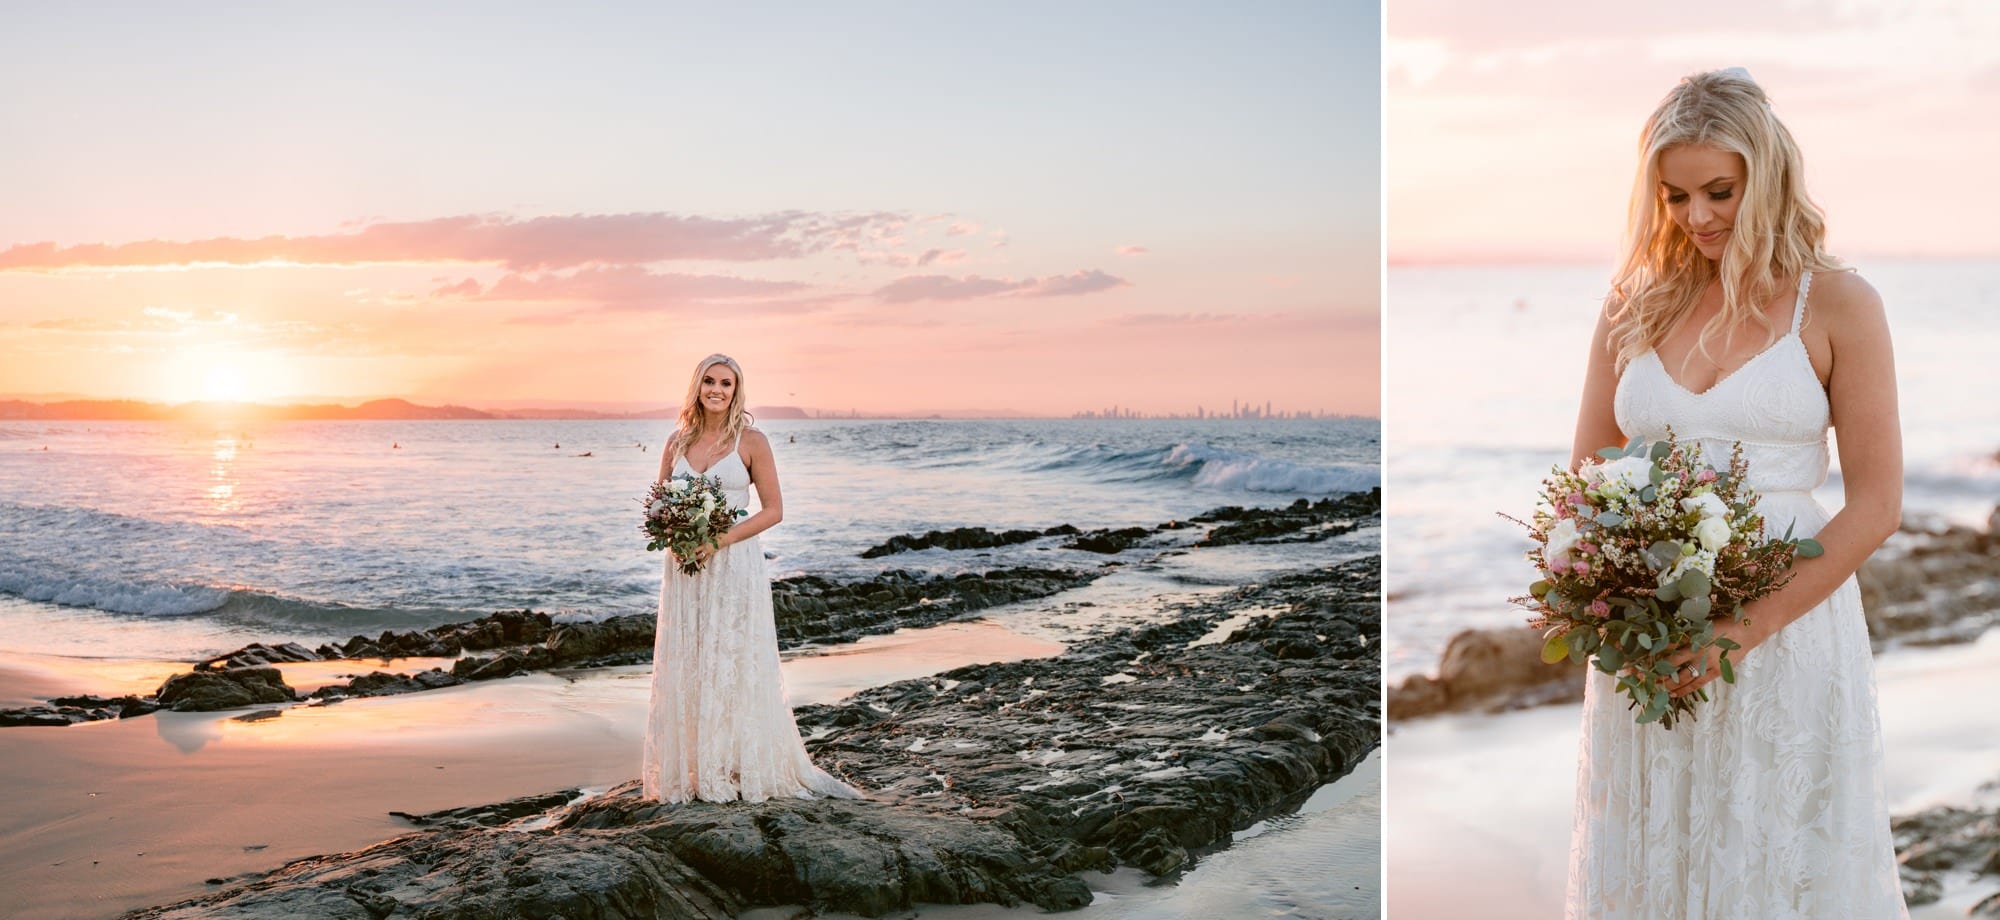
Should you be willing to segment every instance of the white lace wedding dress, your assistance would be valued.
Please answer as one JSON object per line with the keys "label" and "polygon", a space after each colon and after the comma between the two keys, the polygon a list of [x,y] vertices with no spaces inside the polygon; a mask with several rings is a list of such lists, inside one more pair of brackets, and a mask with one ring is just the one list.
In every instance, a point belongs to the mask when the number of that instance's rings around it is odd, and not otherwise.
{"label": "white lace wedding dress", "polygon": [[[1855,582],[1851,578],[1829,598],[1743,657],[1735,667],[1736,683],[1710,682],[1710,701],[1671,731],[1637,723],[1611,678],[1592,670],[1586,687],[1567,899],[1570,920],[1906,918],[1884,799],[1881,741],[1870,644]],[[1720,467],[1741,440],[1768,531],[1811,537],[1829,518],[1810,493],[1827,476],[1829,405],[1798,333],[1812,277],[1803,278],[1788,334],[1705,392],[1693,393],[1673,380],[1653,352],[1631,361],[1617,384],[1614,409],[1620,429],[1630,437],[1658,440],[1671,424],[1677,439],[1700,441],[1705,457]]]}
{"label": "white lace wedding dress", "polygon": [[[764,800],[774,797],[861,797],[859,792],[814,766],[805,750],[785,694],[779,662],[769,578],[758,539],[753,536],[722,549],[694,576],[685,575],[668,553],[660,596],[650,703],[642,766],[643,795],[666,802]],[[722,481],[732,509],[747,508],[751,478],[736,449],[706,472]],[[684,458],[676,458],[673,476],[696,475]]]}

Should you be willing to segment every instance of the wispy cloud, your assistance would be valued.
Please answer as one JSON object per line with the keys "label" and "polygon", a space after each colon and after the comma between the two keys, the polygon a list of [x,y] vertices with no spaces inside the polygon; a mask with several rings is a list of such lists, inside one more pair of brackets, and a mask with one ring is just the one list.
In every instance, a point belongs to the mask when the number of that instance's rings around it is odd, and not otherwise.
{"label": "wispy cloud", "polygon": [[978,276],[956,277],[940,275],[918,275],[899,278],[874,292],[877,299],[891,303],[926,301],[960,301],[991,297],[1050,297],[1083,295],[1128,286],[1130,282],[1096,269],[1089,269],[1066,275],[1022,279],[986,278]]}
{"label": "wispy cloud", "polygon": [[550,301],[571,302],[594,302],[616,309],[642,309],[653,306],[668,307],[679,304],[779,295],[808,289],[802,282],[766,280],[723,275],[653,272],[633,264],[580,269],[566,274],[507,274],[485,289],[473,278],[432,290],[431,297],[455,297],[471,300],[525,302]]}
{"label": "wispy cloud", "polygon": [[1119,246],[1116,250],[1117,254],[1125,256],[1143,256],[1149,254],[1150,251],[1148,247],[1141,245],[1125,245]]}
{"label": "wispy cloud", "polygon": [[607,215],[569,215],[520,219],[504,216],[470,215],[411,222],[378,222],[345,232],[309,236],[221,237],[188,241],[151,240],[112,244],[96,243],[65,246],[45,242],[16,245],[0,251],[0,271],[44,271],[77,268],[152,268],[196,265],[446,263],[496,264],[516,272],[533,272],[593,265],[626,265],[675,260],[744,261],[794,259],[829,250],[871,251],[894,244],[905,217],[889,213],[832,214],[791,211],[748,218],[726,219],[653,212]]}

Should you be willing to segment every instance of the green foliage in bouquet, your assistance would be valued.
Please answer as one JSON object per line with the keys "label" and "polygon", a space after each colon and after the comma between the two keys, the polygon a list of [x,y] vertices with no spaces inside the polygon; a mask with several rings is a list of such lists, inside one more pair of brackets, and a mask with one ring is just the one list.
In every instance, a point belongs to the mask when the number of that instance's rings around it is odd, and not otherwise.
{"label": "green foliage in bouquet", "polygon": [[1708,648],[1719,648],[1719,677],[1731,683],[1736,677],[1729,655],[1741,646],[1714,633],[1718,618],[1742,616],[1743,606],[1784,586],[1794,558],[1820,556],[1823,547],[1810,538],[1766,538],[1757,495],[1744,484],[1748,468],[1738,442],[1725,472],[1703,463],[1698,445],[1678,443],[1670,430],[1665,440],[1606,449],[1576,472],[1552,470],[1531,523],[1521,521],[1536,544],[1526,555],[1543,574],[1516,603],[1536,613],[1530,623],[1545,632],[1544,662],[1582,661],[1615,678],[1641,723],[1659,722],[1669,730],[1680,717],[1693,718],[1696,704],[1707,700],[1706,691],[1675,698],[1667,688],[1678,681],[1674,657],[1694,653],[1693,674],[1702,674]]}
{"label": "green foliage in bouquet", "polygon": [[640,500],[646,508],[641,529],[649,538],[647,551],[670,550],[684,574],[693,575],[702,568],[697,553],[702,546],[720,549],[720,538],[746,511],[729,509],[726,492],[719,479],[702,475],[679,477],[653,483],[646,497]]}

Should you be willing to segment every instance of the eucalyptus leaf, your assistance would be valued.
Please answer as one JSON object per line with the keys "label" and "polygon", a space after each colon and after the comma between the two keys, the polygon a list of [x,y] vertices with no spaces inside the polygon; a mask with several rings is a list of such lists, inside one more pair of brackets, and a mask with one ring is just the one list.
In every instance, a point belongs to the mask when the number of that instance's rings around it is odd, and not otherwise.
{"label": "eucalyptus leaf", "polygon": [[1797,556],[1804,558],[1815,558],[1821,556],[1824,552],[1824,548],[1816,539],[1804,538],[1797,541]]}
{"label": "eucalyptus leaf", "polygon": [[1541,653],[1541,660],[1546,664],[1556,664],[1566,659],[1570,653],[1570,647],[1562,634],[1551,635],[1546,641]]}
{"label": "eucalyptus leaf", "polygon": [[1673,602],[1681,599],[1682,595],[1677,582],[1669,582],[1660,586],[1657,590],[1656,598],[1664,602]]}
{"label": "eucalyptus leaf", "polygon": [[1709,576],[1698,569],[1690,569],[1679,578],[1678,586],[1682,595],[1689,598],[1707,598],[1711,590],[1711,582]]}
{"label": "eucalyptus leaf", "polygon": [[1626,517],[1614,511],[1606,511],[1596,515],[1596,522],[1602,526],[1609,528],[1621,526],[1627,521]]}
{"label": "eucalyptus leaf", "polygon": [[1657,487],[1654,485],[1648,485],[1641,490],[1639,494],[1640,500],[1645,503],[1653,503],[1657,498]]}
{"label": "eucalyptus leaf", "polygon": [[1731,683],[1735,682],[1734,670],[1727,656],[1723,655],[1720,659],[1720,672],[1722,679],[1726,682]]}
{"label": "eucalyptus leaf", "polygon": [[1679,608],[1681,615],[1691,621],[1702,621],[1711,615],[1711,600],[1705,596],[1689,597],[1682,601]]}
{"label": "eucalyptus leaf", "polygon": [[1672,453],[1672,444],[1668,441],[1660,441],[1653,443],[1649,457],[1656,464],[1664,461]]}
{"label": "eucalyptus leaf", "polygon": [[1652,636],[1643,632],[1638,634],[1637,639],[1638,643],[1643,649],[1650,650],[1654,647]]}
{"label": "eucalyptus leaf", "polygon": [[1595,455],[1607,461],[1611,461],[1620,459],[1626,455],[1626,449],[1619,447],[1607,447],[1596,451]]}
{"label": "eucalyptus leaf", "polygon": [[1539,598],[1547,594],[1553,586],[1549,580],[1543,579],[1533,582],[1529,587],[1529,591],[1532,596]]}

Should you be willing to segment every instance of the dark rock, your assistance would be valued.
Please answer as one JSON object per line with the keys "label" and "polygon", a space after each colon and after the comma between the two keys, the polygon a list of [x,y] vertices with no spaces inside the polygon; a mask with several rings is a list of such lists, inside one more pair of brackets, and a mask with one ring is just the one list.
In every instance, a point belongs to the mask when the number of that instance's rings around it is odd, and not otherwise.
{"label": "dark rock", "polygon": [[279,670],[273,667],[241,667],[210,671],[197,671],[168,678],[155,695],[160,706],[175,711],[210,711],[281,702],[292,702],[299,698],[295,691],[285,683]]}
{"label": "dark rock", "polygon": [[1453,711],[1496,711],[1557,702],[1581,701],[1585,668],[1565,662],[1553,665],[1541,662],[1542,635],[1526,625],[1513,628],[1467,630],[1453,637],[1446,647],[1437,676],[1414,675],[1388,694],[1388,718],[1397,720]]}
{"label": "dark rock", "polygon": [[[2000,808],[1943,806],[1894,818],[1891,823],[1906,900],[1912,906],[1933,903],[1944,898],[1944,876],[1963,872],[1982,879],[2000,875]],[[2000,908],[2000,894],[1979,902]],[[1976,904],[1967,916],[1983,916]]]}
{"label": "dark rock", "polygon": [[1890,643],[1937,644],[1971,641],[2000,621],[2000,540],[1994,533],[1956,525],[1935,532],[1905,524],[1903,530],[1865,563],[1857,574],[1870,635],[1878,650]]}
{"label": "dark rock", "polygon": [[[1058,658],[970,666],[932,677],[871,688],[840,704],[802,707],[795,713],[817,763],[869,792],[870,799],[666,804],[643,800],[634,781],[595,798],[573,801],[575,789],[491,806],[405,816],[425,829],[354,853],[300,860],[254,881],[134,917],[360,916],[501,917],[720,917],[753,907],[789,904],[874,916],[931,903],[1033,904],[1045,910],[1073,910],[1091,899],[1077,872],[1126,864],[1163,876],[1183,869],[1192,851],[1221,843],[1251,823],[1297,807],[1316,787],[1345,773],[1379,742],[1379,559],[1269,581],[1188,604],[1171,621],[1080,642]],[[1271,610],[1241,640],[1188,646],[1240,610]],[[1279,658],[1271,649],[1315,645],[1311,658]]]}
{"label": "dark rock", "polygon": [[0,727],[47,726],[66,726],[78,722],[90,720],[88,716],[80,712],[63,710],[46,706],[29,707],[0,710]]}
{"label": "dark rock", "polygon": [[864,582],[842,583],[811,575],[786,579],[773,583],[773,601],[780,646],[787,649],[805,644],[850,642],[865,635],[946,622],[990,607],[1048,596],[1092,581],[1102,573],[1020,567],[954,575],[919,576],[893,569]]}
{"label": "dark rock", "polygon": [[273,646],[253,642],[237,650],[218,657],[195,663],[192,668],[198,672],[225,668],[250,667],[282,663],[322,660],[322,655],[295,643],[288,642]]}
{"label": "dark rock", "polygon": [[1029,542],[1057,532],[1053,529],[1046,532],[1016,529],[998,533],[982,527],[962,527],[949,530],[933,530],[920,535],[898,535],[861,553],[861,558],[871,559],[903,552],[933,548],[953,550],[984,549]]}
{"label": "dark rock", "polygon": [[1116,554],[1124,551],[1150,535],[1153,531],[1140,527],[1089,531],[1079,536],[1065,547],[1102,554]]}
{"label": "dark rock", "polygon": [[524,817],[541,814],[569,804],[584,796],[582,789],[574,789],[514,799],[505,802],[450,809],[422,814],[413,814],[391,811],[391,815],[418,826],[446,826],[450,827],[499,826]]}
{"label": "dark rock", "polygon": [[1378,518],[1380,511],[1380,488],[1364,493],[1351,493],[1341,497],[1309,501],[1301,498],[1283,509],[1249,509],[1233,506],[1218,509],[1190,518],[1193,523],[1216,523],[1196,545],[1206,547],[1253,543],[1317,542],[1348,533]]}

